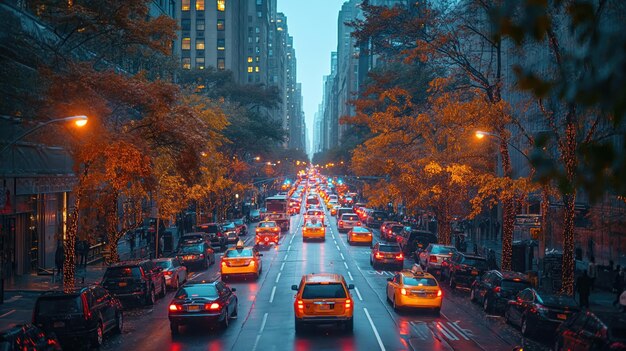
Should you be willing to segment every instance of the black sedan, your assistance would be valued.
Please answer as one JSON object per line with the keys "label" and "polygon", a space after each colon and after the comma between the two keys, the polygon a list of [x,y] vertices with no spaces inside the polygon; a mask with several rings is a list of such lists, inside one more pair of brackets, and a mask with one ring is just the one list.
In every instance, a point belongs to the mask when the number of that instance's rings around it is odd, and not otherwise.
{"label": "black sedan", "polygon": [[469,255],[457,252],[451,257],[442,263],[441,280],[449,279],[449,284],[452,289],[454,289],[458,286],[470,287],[476,278],[481,275],[487,270],[488,266],[485,258],[478,256]]}
{"label": "black sedan", "polygon": [[579,307],[573,298],[566,296],[555,295],[536,291],[534,288],[528,288],[519,292],[514,300],[509,301],[505,311],[505,317],[507,322],[521,327],[522,335],[528,336],[540,331],[544,331],[549,333],[553,333],[563,321],[567,320],[572,315],[579,311]]}
{"label": "black sedan", "polygon": [[223,281],[203,282],[189,282],[177,291],[174,298],[169,304],[168,313],[170,324],[171,333],[175,335],[179,333],[179,326],[188,325],[193,325],[197,326],[218,324],[224,328],[228,327],[231,318],[236,318],[238,310],[238,298],[234,293],[236,289],[228,287]]}

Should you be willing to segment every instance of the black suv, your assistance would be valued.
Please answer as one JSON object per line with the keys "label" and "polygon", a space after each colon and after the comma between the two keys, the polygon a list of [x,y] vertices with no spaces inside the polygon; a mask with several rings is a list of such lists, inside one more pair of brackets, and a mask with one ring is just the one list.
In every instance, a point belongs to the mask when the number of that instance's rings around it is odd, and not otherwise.
{"label": "black suv", "polygon": [[626,351],[626,315],[618,312],[598,312],[582,311],[563,322],[557,330],[553,350],[555,351],[570,350],[577,350],[600,351],[608,350],[613,351]]}
{"label": "black suv", "polygon": [[470,287],[476,278],[488,270],[487,260],[483,257],[469,255],[457,252],[452,255],[449,259],[445,259],[442,263],[441,280],[449,279],[449,284],[452,289],[456,288],[458,286]]}
{"label": "black suv", "polygon": [[163,269],[150,260],[138,260],[136,261],[125,261],[117,263],[107,268],[101,284],[120,300],[127,301],[139,302],[144,305],[154,305],[157,296],[164,297],[166,293],[166,281],[163,273]]}
{"label": "black suv", "polygon": [[365,221],[367,226],[371,228],[376,227],[380,227],[383,222],[387,220],[387,213],[383,211],[374,210],[368,214],[366,219]]}
{"label": "black suv", "polygon": [[37,298],[33,312],[33,324],[49,333],[54,333],[59,339],[64,348],[69,346],[72,342],[77,340],[86,341],[94,347],[98,347],[102,344],[105,333],[110,331],[120,333],[123,327],[123,315],[121,303],[99,284],[86,287],[77,289],[72,292],[54,291],[46,292]]}
{"label": "black suv", "polygon": [[517,272],[492,270],[485,273],[480,279],[476,279],[471,286],[470,297],[471,301],[482,303],[484,311],[488,313],[497,312],[502,312],[508,304],[508,301],[514,299],[519,292],[527,288],[531,288],[532,284],[524,274]]}
{"label": "black suv", "polygon": [[[428,231],[413,229],[410,227],[405,227],[398,235],[397,233],[396,239],[402,250],[405,256],[411,256],[419,250],[425,249],[429,244],[437,243],[437,238],[432,232]],[[417,256],[415,254],[416,262],[418,262]]]}
{"label": "black suv", "polygon": [[21,351],[26,350],[33,351],[37,350],[46,351],[54,351],[61,350],[61,347],[54,333],[47,334],[37,327],[31,324],[23,324],[14,326],[0,332],[0,350],[5,351]]}
{"label": "black suv", "polygon": [[212,247],[219,247],[221,251],[225,251],[227,247],[227,238],[224,232],[222,227],[217,223],[204,223],[206,224],[197,225],[196,228],[197,231],[207,233],[209,237],[209,242]]}

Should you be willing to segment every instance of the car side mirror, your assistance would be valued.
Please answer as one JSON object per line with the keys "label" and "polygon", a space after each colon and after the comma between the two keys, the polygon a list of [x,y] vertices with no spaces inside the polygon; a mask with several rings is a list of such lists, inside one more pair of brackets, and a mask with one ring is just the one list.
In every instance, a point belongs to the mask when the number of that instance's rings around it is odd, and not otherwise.
{"label": "car side mirror", "polygon": [[349,290],[353,290],[355,288],[354,284],[349,284],[348,287]]}
{"label": "car side mirror", "polygon": [[292,285],[291,288],[292,290],[297,291],[298,290],[298,286],[296,285]]}
{"label": "car side mirror", "polygon": [[234,292],[238,289],[235,288],[231,288],[231,292]]}

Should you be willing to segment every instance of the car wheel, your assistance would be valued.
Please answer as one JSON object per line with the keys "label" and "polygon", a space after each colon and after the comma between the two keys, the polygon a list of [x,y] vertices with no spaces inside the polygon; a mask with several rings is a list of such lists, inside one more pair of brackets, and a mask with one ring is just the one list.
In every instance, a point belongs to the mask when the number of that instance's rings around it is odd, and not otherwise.
{"label": "car wheel", "polygon": [[123,330],[123,325],[124,321],[123,320],[123,313],[120,311],[119,310],[116,316],[116,325],[114,331],[116,333],[121,334]]}
{"label": "car wheel", "polygon": [[396,301],[395,294],[392,299],[392,305],[394,310],[397,311],[398,309],[398,307]]}
{"label": "car wheel", "polygon": [[145,301],[144,305],[145,305],[149,306],[154,305],[156,299],[154,289],[154,287],[151,287],[149,291],[147,296],[145,297]]}
{"label": "car wheel", "polygon": [[510,318],[510,308],[508,307],[506,307],[504,313],[505,322],[508,324],[512,324],[512,322]]}
{"label": "car wheel", "polygon": [[178,324],[172,323],[170,323],[170,330],[172,335],[178,335],[179,333],[179,328]]}
{"label": "car wheel", "polygon": [[344,329],[346,333],[352,333],[353,331],[353,320],[352,318],[345,322],[344,323]]}
{"label": "car wheel", "polygon": [[224,317],[221,323],[221,327],[226,330],[229,324],[229,321],[230,317],[228,313],[228,309],[226,306],[225,310]]}
{"label": "car wheel", "polygon": [[491,305],[488,297],[486,296],[485,295],[483,302],[483,309],[486,313],[490,313],[491,311]]}
{"label": "car wheel", "polygon": [[456,283],[454,279],[453,280],[453,276],[450,276],[449,280],[449,284],[452,289],[455,289],[456,287]]}
{"label": "car wheel", "polygon": [[238,305],[236,300],[235,305],[235,306],[233,311],[231,315],[231,318],[236,319],[238,316]]}
{"label": "car wheel", "polygon": [[99,322],[94,335],[91,341],[91,346],[95,348],[99,348],[102,345],[103,341],[103,336],[104,332],[103,329],[102,324],[103,323]]}
{"label": "car wheel", "polygon": [[202,266],[202,267],[204,270],[208,269],[209,264],[209,260],[208,258],[204,260]]}
{"label": "car wheel", "polygon": [[472,302],[476,302],[476,298],[475,293],[473,288],[471,288],[470,293],[470,301]]}
{"label": "car wheel", "polygon": [[159,295],[160,298],[164,298],[166,295],[166,284],[165,279],[163,279],[161,285],[161,291]]}
{"label": "car wheel", "polygon": [[178,290],[178,289],[180,285],[180,281],[178,275],[174,281],[176,283],[172,286],[173,290]]}
{"label": "car wheel", "polygon": [[532,327],[528,325],[527,321],[526,317],[522,318],[520,329],[523,336],[528,337],[532,335]]}

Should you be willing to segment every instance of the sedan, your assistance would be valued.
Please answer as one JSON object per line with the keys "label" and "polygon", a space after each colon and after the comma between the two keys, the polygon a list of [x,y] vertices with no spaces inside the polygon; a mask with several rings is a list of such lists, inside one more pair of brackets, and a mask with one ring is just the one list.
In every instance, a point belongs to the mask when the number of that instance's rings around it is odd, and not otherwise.
{"label": "sedan", "polygon": [[226,222],[221,225],[225,236],[226,236],[227,243],[236,243],[239,239],[239,230],[235,224],[236,223],[230,222]]}
{"label": "sedan", "polygon": [[444,260],[450,258],[453,254],[457,252],[456,248],[452,246],[448,246],[439,244],[429,244],[425,250],[419,254],[419,262],[422,267],[427,271],[434,273],[441,270]]}
{"label": "sedan", "polygon": [[539,292],[532,288],[527,288],[518,293],[515,299],[508,302],[505,312],[506,322],[520,326],[523,336],[529,336],[539,331],[544,331],[552,334],[559,326],[564,321],[580,310],[573,298],[566,296],[556,295]]}
{"label": "sedan", "polygon": [[221,281],[214,281],[209,283],[203,282],[190,282],[179,289],[176,293],[174,299],[170,302],[168,310],[168,316],[170,323],[171,334],[175,335],[179,333],[179,326],[188,325],[195,325],[207,323],[214,324],[218,324],[223,328],[229,327],[230,319],[237,317],[238,311],[238,298],[234,293],[237,289],[229,287]]}
{"label": "sedan", "polygon": [[183,265],[180,262],[177,257],[171,257],[167,258],[161,258],[154,260],[157,266],[162,268],[166,282],[167,287],[174,289],[178,289],[181,283],[184,283],[187,279],[187,268]]}
{"label": "sedan", "polygon": [[177,253],[177,257],[183,264],[188,267],[193,265],[200,266],[204,269],[208,268],[209,265],[215,263],[215,253],[212,247],[204,242],[199,242],[195,243],[186,243],[180,247]]}
{"label": "sedan", "polygon": [[359,243],[362,244],[366,244],[370,246],[372,245],[372,232],[368,228],[356,226],[351,229],[348,233],[347,238],[348,243],[351,245]]}
{"label": "sedan", "polygon": [[449,279],[450,288],[454,289],[458,286],[470,287],[475,279],[486,271],[488,267],[486,260],[484,257],[469,255],[457,252],[449,259],[444,260],[442,267],[441,278],[442,280]]}
{"label": "sedan", "polygon": [[404,257],[401,248],[396,244],[376,243],[371,251],[370,259],[370,263],[375,270],[379,267],[387,265],[392,266],[399,271],[403,269],[404,263]]}

